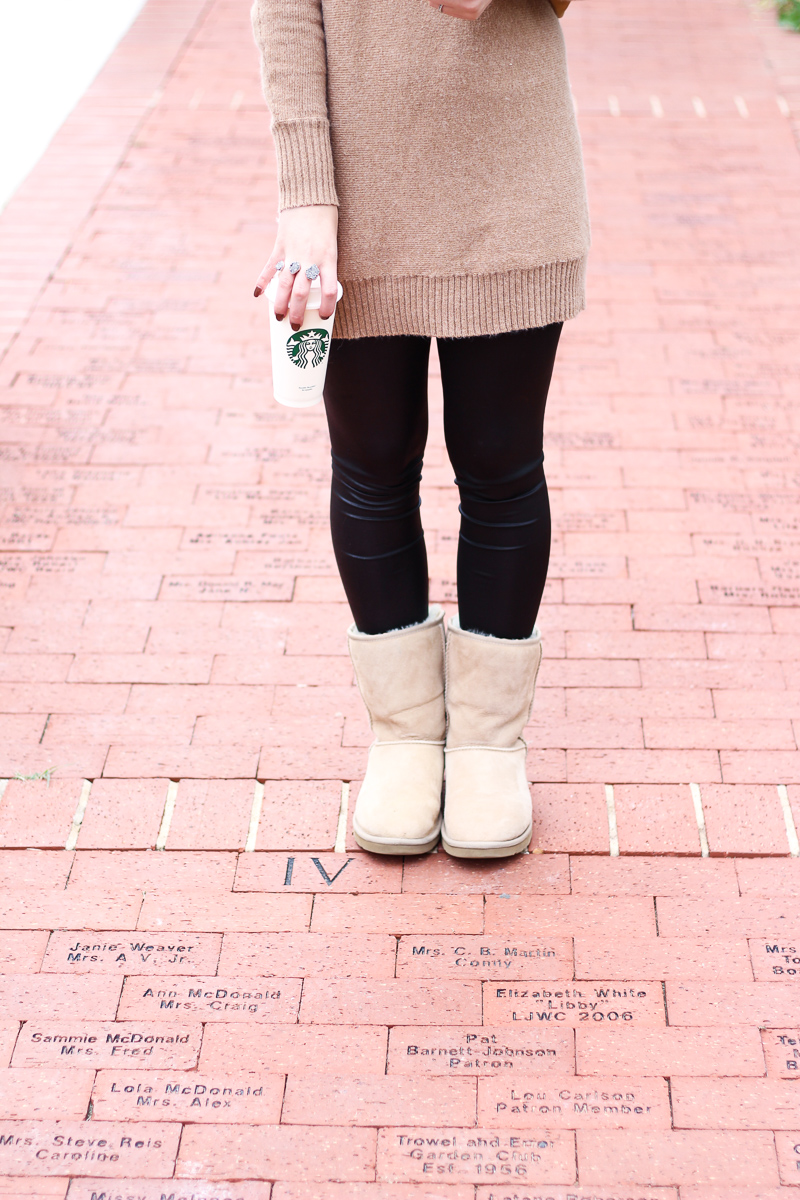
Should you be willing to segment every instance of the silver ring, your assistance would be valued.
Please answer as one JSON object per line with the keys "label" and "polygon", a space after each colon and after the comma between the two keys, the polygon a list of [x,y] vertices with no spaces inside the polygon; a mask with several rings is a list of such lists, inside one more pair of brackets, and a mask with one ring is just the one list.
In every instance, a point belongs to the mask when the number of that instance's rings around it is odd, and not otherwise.
{"label": "silver ring", "polygon": [[444,5],[445,4],[440,4],[438,10],[439,13],[442,13]]}
{"label": "silver ring", "polygon": [[289,266],[289,271],[292,276],[297,275],[301,269],[301,264],[296,261],[292,261]]}
{"label": "silver ring", "polygon": [[284,260],[279,260],[275,265],[275,272],[280,273],[284,268],[285,264]]}
{"label": "silver ring", "polygon": [[315,263],[307,267],[304,273],[306,278],[311,281],[316,280],[320,274],[320,269]]}

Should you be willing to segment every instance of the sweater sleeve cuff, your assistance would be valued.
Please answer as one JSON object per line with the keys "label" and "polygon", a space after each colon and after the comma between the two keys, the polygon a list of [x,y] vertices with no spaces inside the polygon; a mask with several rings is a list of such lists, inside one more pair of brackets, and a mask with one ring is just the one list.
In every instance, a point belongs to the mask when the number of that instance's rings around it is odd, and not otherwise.
{"label": "sweater sleeve cuff", "polygon": [[279,210],[312,205],[339,205],[335,186],[329,124],[328,119],[319,119],[275,122],[272,131],[277,155],[279,188]]}

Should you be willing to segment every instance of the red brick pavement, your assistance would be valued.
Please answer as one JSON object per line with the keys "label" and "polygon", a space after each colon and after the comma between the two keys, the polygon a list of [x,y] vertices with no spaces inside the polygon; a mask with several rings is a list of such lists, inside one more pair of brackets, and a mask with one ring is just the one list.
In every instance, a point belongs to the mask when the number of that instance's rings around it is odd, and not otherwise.
{"label": "red brick pavement", "polygon": [[[347,614],[326,531],[327,442],[321,411],[287,412],[271,402],[265,309],[250,294],[274,230],[275,172],[245,8],[229,0],[152,0],[0,221],[3,442],[0,526],[0,776],[0,1052],[0,1194],[89,1200],[111,1196],[318,1200],[775,1200],[800,1184],[800,753],[800,522],[796,404],[800,42],[739,0],[576,2],[565,20],[590,182],[595,237],[588,312],[566,329],[546,435],[556,534],[542,624],[547,649],[530,737],[537,850],[502,864],[375,860],[355,850],[347,826],[369,737],[344,648]],[[423,493],[435,598],[453,609],[456,505],[440,427],[435,419]]]}

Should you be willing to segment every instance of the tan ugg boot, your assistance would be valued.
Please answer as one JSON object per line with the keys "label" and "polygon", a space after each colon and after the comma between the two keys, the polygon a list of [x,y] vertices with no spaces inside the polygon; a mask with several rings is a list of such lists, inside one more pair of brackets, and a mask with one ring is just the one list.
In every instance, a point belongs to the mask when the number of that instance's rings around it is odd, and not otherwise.
{"label": "tan ugg boot", "polygon": [[527,745],[520,737],[532,710],[536,678],[543,653],[538,629],[526,640],[501,639],[461,630],[457,616],[449,622],[446,653],[446,701],[447,715],[445,808],[441,843],[452,856],[471,858],[498,857],[519,853],[527,847],[532,835],[532,803],[525,770]]}
{"label": "tan ugg boot", "polygon": [[353,831],[360,847],[375,853],[405,855],[426,853],[438,843],[441,826],[441,799],[444,765],[445,710],[444,705],[444,643],[443,610],[433,605],[425,623],[377,635],[362,634],[353,625],[348,632],[349,647],[360,692],[367,708],[376,739],[370,750],[367,770],[354,810]]}

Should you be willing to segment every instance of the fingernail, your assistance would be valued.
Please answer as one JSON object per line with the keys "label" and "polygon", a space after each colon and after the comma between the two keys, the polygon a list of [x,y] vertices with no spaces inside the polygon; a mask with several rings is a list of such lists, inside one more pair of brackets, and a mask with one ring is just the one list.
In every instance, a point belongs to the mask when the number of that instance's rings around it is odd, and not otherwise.
{"label": "fingernail", "polygon": [[257,286],[254,291],[254,297],[257,298],[262,294],[263,290],[262,288]]}
{"label": "fingernail", "polygon": [[301,327],[301,323],[299,323],[295,324],[293,321],[291,327],[295,332],[299,331]]}
{"label": "fingernail", "polygon": [[282,321],[286,318],[285,317],[286,314],[279,314],[275,314],[277,322],[278,321]]}

